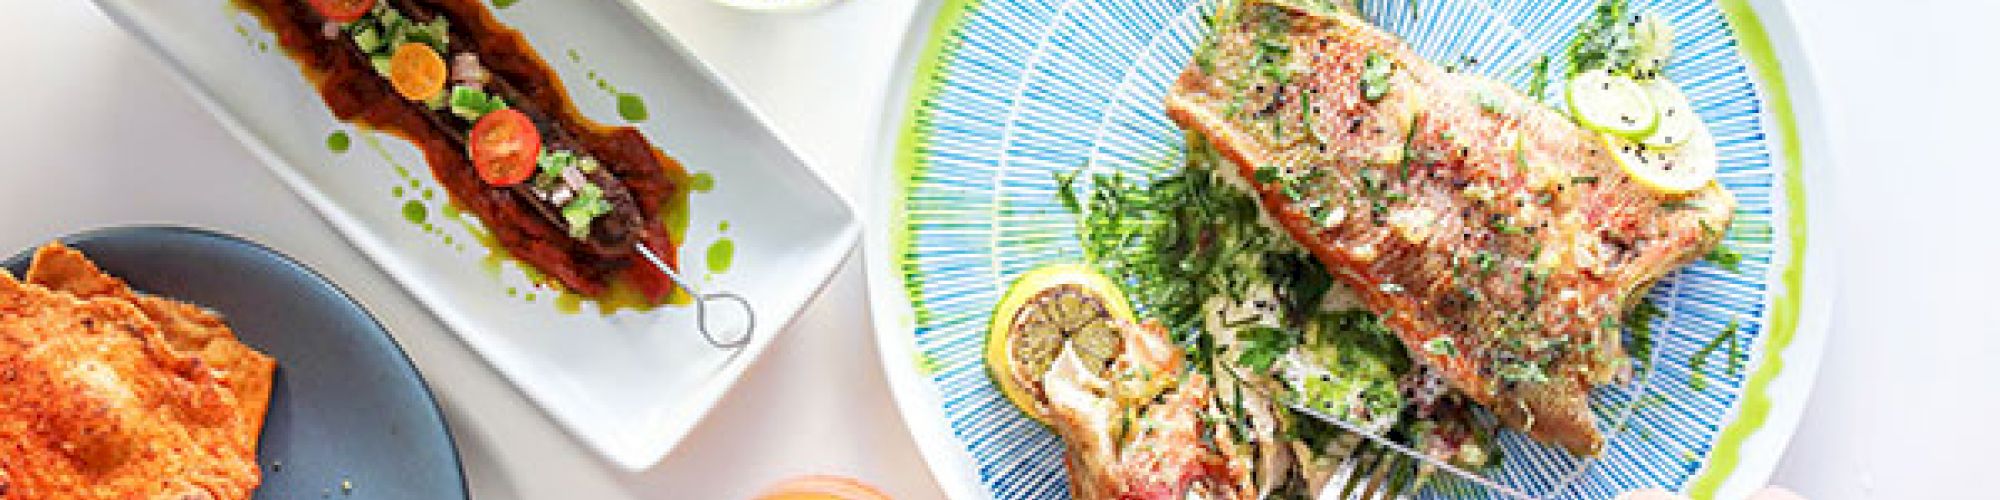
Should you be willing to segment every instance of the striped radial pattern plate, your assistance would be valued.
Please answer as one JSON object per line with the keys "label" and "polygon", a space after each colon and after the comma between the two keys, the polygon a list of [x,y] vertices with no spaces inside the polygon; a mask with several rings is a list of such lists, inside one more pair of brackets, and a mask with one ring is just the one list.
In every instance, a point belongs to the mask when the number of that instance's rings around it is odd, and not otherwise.
{"label": "striped radial pattern plate", "polygon": [[[931,36],[945,37],[909,116],[911,134],[897,146],[910,161],[901,175],[902,244],[899,269],[916,316],[915,343],[924,374],[939,396],[948,428],[970,458],[984,490],[1001,499],[1068,498],[1060,438],[1013,408],[988,381],[981,342],[992,309],[1014,276],[1043,264],[1081,260],[1074,221],[1057,200],[1054,174],[1086,165],[1091,173],[1121,172],[1140,179],[1157,177],[1179,163],[1182,135],[1163,113],[1163,95],[1205,34],[1204,18],[1217,0],[984,0],[945,7],[965,9],[957,23],[940,25]],[[1703,465],[1720,428],[1735,414],[1746,365],[1759,354],[1774,277],[1773,206],[1783,206],[1763,117],[1766,110],[1724,15],[1707,0],[1632,0],[1633,11],[1657,13],[1676,28],[1676,56],[1666,73],[1683,87],[1719,144],[1722,181],[1741,203],[1728,243],[1743,259],[1734,273],[1704,261],[1676,271],[1649,293],[1665,312],[1655,320],[1655,372],[1633,386],[1599,389],[1593,403],[1612,440],[1601,459],[1580,460],[1507,431],[1500,439],[1506,459],[1487,477],[1531,496],[1555,498],[1609,498],[1626,489],[1652,486],[1679,488]],[[1360,2],[1365,17],[1402,37],[1428,59],[1526,88],[1531,62],[1547,53],[1559,69],[1573,28],[1596,3],[1584,0],[1381,0]],[[1416,496],[1441,498],[1500,497],[1463,479],[1436,480]],[[1704,348],[1733,324],[1741,348]]]}

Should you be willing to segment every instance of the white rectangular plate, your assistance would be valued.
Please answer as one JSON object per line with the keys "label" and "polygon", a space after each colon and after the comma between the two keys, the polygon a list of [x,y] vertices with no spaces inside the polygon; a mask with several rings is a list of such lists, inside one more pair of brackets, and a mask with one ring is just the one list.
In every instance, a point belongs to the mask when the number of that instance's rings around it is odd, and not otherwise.
{"label": "white rectangular plate", "polygon": [[[681,252],[683,274],[710,287],[737,291],[750,299],[759,317],[753,343],[735,352],[708,347],[694,330],[691,307],[602,315],[588,302],[579,313],[561,311],[553,290],[536,287],[517,263],[495,261],[469,232],[476,220],[443,216],[444,196],[416,147],[404,141],[337,121],[257,19],[222,0],[182,1],[98,0],[107,13],[165,59],[205,105],[280,177],[518,387],[582,440],[627,470],[646,469],[663,457],[702,417],[824,282],[854,244],[858,231],[851,207],[796,155],[743,100],[666,33],[654,30],[629,5],[613,0],[522,2],[496,15],[521,32],[559,74],[582,113],[604,123],[622,123],[611,88],[643,97],[651,119],[635,124],[659,148],[694,172],[713,176],[713,189],[691,195],[691,220]],[[734,245],[733,269],[709,260],[711,245],[726,240]],[[330,149],[326,140],[334,131],[348,131],[353,146],[343,154]],[[429,225],[407,221],[405,204],[424,205]]]}

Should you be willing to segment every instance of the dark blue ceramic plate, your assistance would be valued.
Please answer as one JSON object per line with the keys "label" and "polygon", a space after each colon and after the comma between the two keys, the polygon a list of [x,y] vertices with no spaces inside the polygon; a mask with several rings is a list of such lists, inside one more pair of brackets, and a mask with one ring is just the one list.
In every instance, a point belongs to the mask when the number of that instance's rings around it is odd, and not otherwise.
{"label": "dark blue ceramic plate", "polygon": [[[265,476],[257,498],[383,498],[450,499],[467,497],[459,459],[441,414],[424,381],[396,343],[368,312],[315,272],[266,247],[231,236],[197,229],[170,227],[122,227],[87,231],[61,239],[84,253],[106,271],[127,281],[139,291],[202,305],[219,312],[243,342],[277,359],[278,369],[258,456]],[[18,276],[24,271],[34,249],[26,250],[3,263]]]}

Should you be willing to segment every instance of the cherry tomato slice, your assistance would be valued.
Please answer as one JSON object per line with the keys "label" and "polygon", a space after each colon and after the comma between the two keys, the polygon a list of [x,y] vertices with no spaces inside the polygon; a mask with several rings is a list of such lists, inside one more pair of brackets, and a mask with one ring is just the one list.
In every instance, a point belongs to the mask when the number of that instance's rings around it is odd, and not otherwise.
{"label": "cherry tomato slice", "polygon": [[371,10],[377,0],[309,0],[310,6],[327,20],[339,23],[348,23],[357,20]]}
{"label": "cherry tomato slice", "polygon": [[467,139],[468,152],[480,177],[491,186],[502,187],[518,184],[533,176],[541,146],[540,136],[533,122],[525,114],[513,109],[504,109],[486,114],[476,122]]}

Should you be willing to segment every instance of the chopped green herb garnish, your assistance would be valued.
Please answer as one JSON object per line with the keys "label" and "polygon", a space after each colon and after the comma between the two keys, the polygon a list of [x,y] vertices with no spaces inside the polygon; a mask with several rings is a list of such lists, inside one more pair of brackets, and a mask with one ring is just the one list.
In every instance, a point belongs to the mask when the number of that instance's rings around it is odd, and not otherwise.
{"label": "chopped green herb garnish", "polygon": [[1633,358],[1642,361],[1642,372],[1650,372],[1654,345],[1652,337],[1652,322],[1664,312],[1649,299],[1641,299],[1632,309],[1625,314],[1622,323],[1630,333],[1628,348]]}
{"label": "chopped green herb garnish", "polygon": [[1622,74],[1627,72],[1634,61],[1637,45],[1627,11],[1627,0],[1606,0],[1597,6],[1577,28],[1575,37],[1568,49],[1569,63],[1569,76],[1600,69]]}
{"label": "chopped green herb garnish", "polygon": [[1719,267],[1733,273],[1740,272],[1740,264],[1742,259],[1742,255],[1725,243],[1719,243],[1705,255],[1705,259],[1715,264]]}
{"label": "chopped green herb garnish", "polygon": [[452,87],[448,102],[451,112],[455,115],[468,121],[476,121],[486,114],[507,108],[507,104],[500,98],[473,87],[460,85]]}
{"label": "chopped green herb garnish", "polygon": [[1366,57],[1360,77],[1360,87],[1363,98],[1369,102],[1379,102],[1391,89],[1391,77],[1395,71],[1394,63],[1381,53],[1377,52],[1369,52]]}
{"label": "chopped green herb garnish", "polygon": [[1430,354],[1440,356],[1458,356],[1458,350],[1450,337],[1439,336],[1426,341],[1423,345],[1425,351]]}
{"label": "chopped green herb garnish", "polygon": [[591,231],[591,223],[598,217],[611,211],[611,204],[604,199],[602,189],[593,184],[585,184],[578,191],[575,198],[571,200],[560,210],[570,236],[579,239],[586,239]]}
{"label": "chopped green herb garnish", "polygon": [[1241,330],[1237,332],[1239,347],[1238,364],[1257,372],[1268,372],[1276,360],[1282,357],[1296,345],[1297,334],[1282,329],[1263,327],[1255,327]]}
{"label": "chopped green herb garnish", "polygon": [[1545,94],[1550,81],[1550,69],[1551,59],[1546,53],[1537,57],[1529,66],[1530,73],[1527,92],[1529,96],[1539,99]]}
{"label": "chopped green herb garnish", "polygon": [[1277,181],[1279,177],[1279,172],[1277,168],[1272,166],[1263,166],[1255,169],[1253,173],[1253,178],[1260,183],[1272,183]]}

